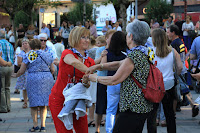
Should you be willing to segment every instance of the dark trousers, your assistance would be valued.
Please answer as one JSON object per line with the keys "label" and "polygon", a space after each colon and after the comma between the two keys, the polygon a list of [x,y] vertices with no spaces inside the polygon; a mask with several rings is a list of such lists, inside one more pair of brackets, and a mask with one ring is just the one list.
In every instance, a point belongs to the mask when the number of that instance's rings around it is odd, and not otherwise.
{"label": "dark trousers", "polygon": [[[166,91],[166,93],[162,101],[164,112],[166,118],[167,128],[167,132],[170,133],[176,133],[176,120],[175,113],[173,109],[173,102],[175,98],[175,92],[174,88],[171,89]],[[147,127],[148,133],[155,133],[157,132],[156,121],[157,112],[158,106],[156,103],[154,106],[154,108],[152,112],[151,111],[147,121]]]}
{"label": "dark trousers", "polygon": [[153,109],[150,113],[147,119],[147,127],[148,133],[157,133],[156,116],[157,118],[157,110],[159,106],[159,103],[155,103],[153,106]]}
{"label": "dark trousers", "polygon": [[68,39],[69,38],[63,38],[63,42],[65,47],[65,49],[69,48]]}
{"label": "dark trousers", "polygon": [[150,113],[138,114],[140,113],[128,112],[120,112],[115,124],[113,131],[113,133],[142,133],[142,132],[144,125],[145,121],[147,118],[149,114]]}

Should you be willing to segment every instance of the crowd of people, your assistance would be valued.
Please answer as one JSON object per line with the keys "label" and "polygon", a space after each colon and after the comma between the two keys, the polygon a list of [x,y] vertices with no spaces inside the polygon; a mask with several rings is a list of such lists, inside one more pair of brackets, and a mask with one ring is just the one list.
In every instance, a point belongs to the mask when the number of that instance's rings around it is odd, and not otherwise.
{"label": "crowd of people", "polygon": [[[157,133],[157,125],[166,126],[168,133],[176,133],[176,120],[175,111],[181,111],[180,106],[191,104],[192,110],[192,117],[198,116],[199,110],[198,104],[191,99],[190,89],[194,88],[199,89],[193,82],[197,84],[200,79],[200,73],[195,73],[200,58],[200,37],[194,37],[190,35],[190,30],[196,30],[200,36],[200,19],[195,26],[192,22],[192,18],[188,15],[185,22],[181,20],[181,16],[178,16],[178,21],[174,23],[172,15],[161,27],[155,18],[149,23],[135,19],[126,26],[126,34],[122,30],[122,24],[121,19],[114,23],[107,20],[102,30],[103,36],[98,36],[94,20],[86,21],[84,26],[78,21],[75,27],[72,23],[64,20],[56,35],[50,24],[42,23],[42,27],[40,31],[32,25],[28,26],[26,31],[21,23],[17,31],[17,39],[15,42],[12,26],[0,29],[0,70],[1,82],[0,113],[7,113],[12,111],[10,100],[10,88],[11,75],[13,72],[12,66],[14,66],[14,75],[17,79],[14,94],[20,94],[20,98],[23,102],[22,108],[27,109],[29,106],[34,125],[28,130],[31,132],[39,131],[44,132],[46,131],[45,125],[46,117],[52,116],[57,133],[73,133],[72,126],[77,133],[88,133],[88,127],[92,126],[96,126],[96,133],[100,133],[100,126],[105,126],[107,133],[141,133],[143,129],[145,121],[147,120],[147,129],[149,133]],[[145,98],[141,88],[132,80],[131,74],[140,83],[146,87],[150,66],[149,61],[153,63],[157,62],[157,67],[162,73],[166,94],[160,103],[152,103]],[[66,91],[72,87],[80,87],[80,82],[82,88],[88,88],[89,94],[83,90],[74,94]],[[188,60],[195,67],[189,72],[187,66]],[[177,80],[186,86],[181,85],[177,87]],[[41,127],[38,123],[38,116],[41,120]],[[81,97],[87,93],[87,97]],[[86,104],[89,109],[86,111]],[[63,119],[59,117],[61,114]],[[194,77],[197,81],[191,78]]]}

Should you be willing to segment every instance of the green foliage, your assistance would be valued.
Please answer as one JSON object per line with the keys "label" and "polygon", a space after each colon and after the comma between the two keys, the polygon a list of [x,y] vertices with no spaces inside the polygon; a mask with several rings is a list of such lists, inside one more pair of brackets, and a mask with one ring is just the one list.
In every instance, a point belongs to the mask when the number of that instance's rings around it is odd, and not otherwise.
{"label": "green foliage", "polygon": [[21,10],[22,11],[20,11],[17,13],[16,13],[14,21],[16,27],[20,26],[18,25],[20,24],[24,24],[22,25],[26,28],[29,27],[27,26],[31,24],[31,17],[32,17],[34,22],[36,19],[37,21],[38,17],[36,13],[32,13],[31,15],[33,16],[31,16],[30,15],[25,12]]}
{"label": "green foliage", "polygon": [[[72,8],[70,12],[66,13],[61,16],[61,22],[64,20],[70,21],[74,24],[76,24],[77,20],[78,21],[82,22],[83,25],[83,3],[76,3],[76,5]],[[92,18],[92,16],[93,4],[86,4],[86,20],[91,20]]]}
{"label": "green foliage", "polygon": [[160,24],[164,18],[165,19],[169,17],[173,10],[173,6],[172,5],[167,3],[166,0],[149,0],[151,1],[147,4],[146,9],[145,19],[146,19],[149,23],[151,19],[155,19],[155,17]]}

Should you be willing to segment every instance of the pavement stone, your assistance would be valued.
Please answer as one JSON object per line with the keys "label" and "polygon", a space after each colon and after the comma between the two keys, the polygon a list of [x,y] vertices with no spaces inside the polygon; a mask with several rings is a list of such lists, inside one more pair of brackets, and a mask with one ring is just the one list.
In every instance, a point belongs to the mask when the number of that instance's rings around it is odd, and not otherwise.
{"label": "pavement stone", "polygon": [[[0,113],[0,118],[4,119],[3,120],[0,124],[0,133],[28,133],[29,128],[33,126],[31,117],[30,110],[29,108],[25,109],[22,109],[23,101],[22,103],[19,97],[19,94],[14,94],[14,89],[16,82],[16,78],[12,78],[11,83],[11,88],[10,86],[11,92],[11,112],[7,113]],[[199,115],[194,118],[192,116],[191,107],[189,106],[188,106],[181,107],[182,111],[180,112],[176,112],[176,115],[177,133],[200,133],[200,125],[198,124],[200,120],[200,115]],[[46,121],[46,125],[47,133],[56,133],[53,121],[51,118],[47,118]],[[167,131],[166,127],[157,126],[157,132],[160,133],[167,133]],[[197,94],[193,91],[191,91],[192,96],[194,100],[200,95],[198,94]],[[95,133],[95,127],[89,127],[89,133]],[[105,126],[100,128],[101,132],[102,133],[106,133],[105,128]],[[143,133],[147,133],[147,127],[145,122]],[[40,123],[40,121],[38,118],[38,122]]]}

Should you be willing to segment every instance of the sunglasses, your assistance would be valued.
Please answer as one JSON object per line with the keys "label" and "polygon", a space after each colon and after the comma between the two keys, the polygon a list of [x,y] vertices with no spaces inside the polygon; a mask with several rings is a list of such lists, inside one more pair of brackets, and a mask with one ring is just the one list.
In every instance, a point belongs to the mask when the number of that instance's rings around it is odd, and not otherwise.
{"label": "sunglasses", "polygon": [[46,42],[48,40],[44,40],[40,39],[41,42]]}

